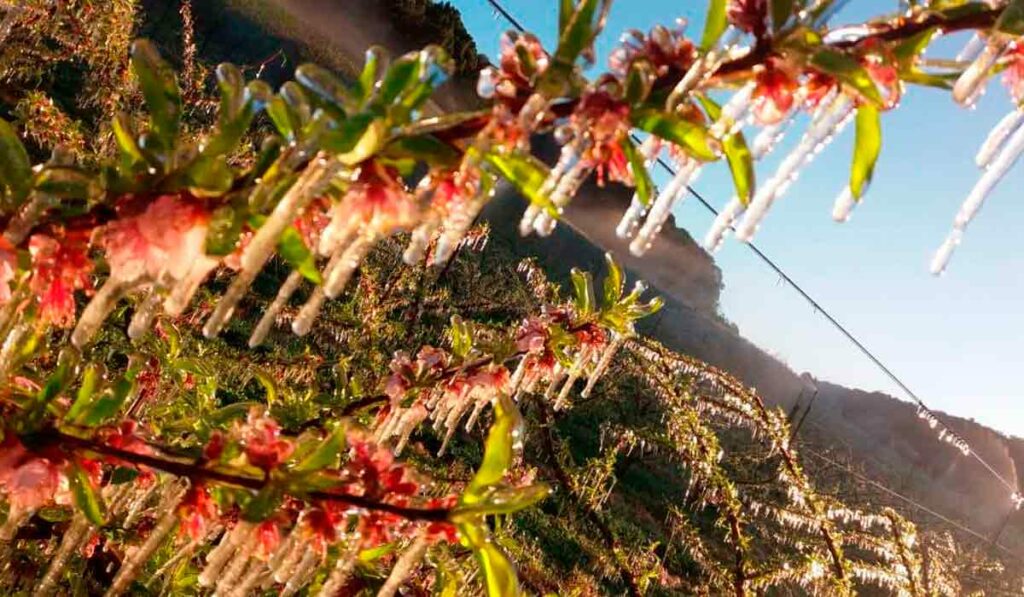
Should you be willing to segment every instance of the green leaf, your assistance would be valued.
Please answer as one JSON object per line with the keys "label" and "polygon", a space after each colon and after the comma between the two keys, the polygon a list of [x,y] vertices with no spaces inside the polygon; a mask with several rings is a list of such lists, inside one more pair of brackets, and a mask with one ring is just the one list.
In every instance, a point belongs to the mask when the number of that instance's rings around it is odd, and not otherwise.
{"label": "green leaf", "polygon": [[708,5],[708,9],[705,20],[705,24],[700,46],[702,50],[707,51],[716,45],[727,26],[727,0],[709,0]]}
{"label": "green leaf", "polygon": [[346,165],[355,165],[372,156],[379,148],[386,134],[384,123],[369,112],[352,116],[341,123],[337,128],[326,131],[321,140],[321,148],[336,154],[338,159]]}
{"label": "green leaf", "polygon": [[365,102],[371,95],[380,73],[379,72],[383,59],[382,57],[384,52],[380,46],[373,46],[365,53],[364,65],[357,82],[356,94],[361,102]]}
{"label": "green leaf", "polygon": [[116,416],[127,401],[135,392],[136,386],[135,382],[123,376],[108,388],[98,394],[94,394],[86,401],[73,418],[68,417],[75,423],[84,426],[90,427],[99,425]]}
{"label": "green leaf", "polygon": [[480,503],[490,488],[502,481],[508,468],[512,465],[515,453],[519,447],[523,431],[523,420],[515,405],[507,395],[500,394],[494,404],[494,419],[484,446],[484,453],[481,465],[460,499],[460,505],[468,506]]}
{"label": "green leaf", "polygon": [[650,93],[656,78],[656,74],[654,68],[648,60],[634,60],[630,65],[626,78],[623,94],[623,98],[629,105],[636,105],[646,100]]}
{"label": "green leaf", "polygon": [[390,65],[379,88],[377,99],[381,104],[386,105],[390,104],[410,90],[417,81],[422,65],[416,54],[410,54],[400,58]]}
{"label": "green leaf", "polygon": [[216,197],[222,195],[231,189],[234,181],[234,174],[225,157],[214,153],[210,155],[199,155],[185,170],[186,181],[190,191],[198,197]]}
{"label": "green leaf", "polygon": [[116,141],[124,159],[129,163],[147,161],[138,144],[134,130],[127,115],[123,113],[119,113],[113,118],[112,127]]}
{"label": "green leaf", "polygon": [[487,493],[485,500],[475,505],[456,508],[451,515],[452,520],[456,521],[467,518],[485,515],[500,515],[514,513],[530,507],[549,496],[552,488],[542,482],[531,486],[521,487],[498,488]]}
{"label": "green leaf", "polygon": [[300,473],[317,471],[327,468],[331,468],[337,465],[341,452],[346,448],[346,436],[347,426],[340,423],[317,447],[314,451],[301,460],[293,469]]}
{"label": "green leaf", "polygon": [[553,215],[557,215],[557,211],[550,198],[540,192],[542,186],[551,171],[540,160],[529,154],[516,153],[504,154],[493,152],[487,152],[483,158],[490,164],[505,178],[532,204],[540,206]]}
{"label": "green leaf", "polygon": [[606,307],[617,303],[622,296],[624,291],[625,279],[621,268],[612,257],[611,253],[604,253],[608,271],[603,284],[603,292],[604,304]]}
{"label": "green leaf", "polygon": [[117,466],[112,471],[109,482],[112,485],[118,485],[134,481],[140,474],[138,470],[134,468],[123,466]]}
{"label": "green leaf", "polygon": [[900,73],[902,80],[907,83],[947,90],[952,90],[958,74],[955,73],[941,74],[928,73],[916,68],[911,69]]}
{"label": "green leaf", "polygon": [[278,242],[278,253],[289,265],[307,279],[317,284],[323,283],[322,276],[316,264],[316,259],[314,254],[306,245],[299,231],[293,226],[288,226],[282,234]]}
{"label": "green leaf", "polygon": [[677,145],[694,158],[703,161],[713,161],[718,157],[712,146],[713,141],[704,126],[686,120],[674,114],[668,114],[653,108],[643,108],[632,113],[631,118],[633,126]]}
{"label": "green leaf", "polygon": [[389,143],[381,152],[383,156],[396,159],[412,159],[418,162],[422,162],[432,166],[454,166],[461,160],[461,154],[450,145],[429,134],[401,137]]}
{"label": "green leaf", "polygon": [[259,403],[250,401],[234,403],[223,407],[215,411],[208,417],[207,421],[213,426],[222,426],[233,420],[245,418],[252,408],[261,406]]}
{"label": "green leaf", "polygon": [[269,102],[267,106],[267,113],[278,132],[286,139],[290,141],[296,141],[298,132],[302,129],[302,123],[299,116],[285,100],[280,96],[274,96]]}
{"label": "green leaf", "polygon": [[73,421],[81,417],[86,410],[89,409],[96,399],[96,393],[103,379],[105,373],[105,369],[102,364],[96,363],[91,363],[83,372],[81,384],[76,394],[76,399],[66,414],[66,418]]}
{"label": "green leaf", "polygon": [[92,177],[84,171],[77,168],[64,166],[47,166],[35,175],[33,185],[36,190],[42,193],[63,198],[85,200],[92,197],[96,188]]}
{"label": "green leaf", "polygon": [[209,221],[207,235],[205,241],[205,252],[212,256],[225,256],[231,254],[235,249],[245,221],[246,214],[244,209],[229,204],[221,206],[214,210]]}
{"label": "green leaf", "polygon": [[[561,29],[557,48],[554,57],[554,61],[564,66],[574,64],[581,53],[588,49],[603,26],[603,22],[610,7],[610,0],[579,0],[567,17],[559,17],[563,24]],[[568,13],[568,5],[563,3],[562,8]]]}
{"label": "green leaf", "polygon": [[15,130],[7,121],[0,119],[0,199],[3,199],[3,190],[6,186],[10,191],[12,201],[4,207],[9,209],[19,206],[27,196],[31,189],[32,181],[32,173],[29,157]]}
{"label": "green leaf", "polygon": [[574,302],[577,309],[581,315],[587,315],[593,312],[596,307],[596,301],[593,280],[590,272],[586,272],[574,267],[569,274],[571,278],[574,290]]}
{"label": "green leaf", "polygon": [[150,115],[152,131],[161,139],[165,148],[172,147],[177,136],[180,121],[182,100],[173,69],[160,56],[155,46],[147,40],[136,40],[131,47],[131,65],[142,92]]}
{"label": "green leaf", "polygon": [[344,107],[348,92],[344,84],[334,75],[327,70],[314,64],[303,64],[295,71],[295,78],[297,82],[315,95],[335,118],[344,118],[345,112]]}
{"label": "green leaf", "polygon": [[1019,36],[1024,35],[1024,0],[1010,0],[997,20],[994,26],[994,30],[1013,36]]}
{"label": "green leaf", "polygon": [[104,525],[104,515],[105,507],[101,499],[87,474],[81,467],[77,461],[73,461],[69,478],[69,483],[72,493],[74,504],[93,525],[100,526]]}
{"label": "green leaf", "polygon": [[260,522],[265,520],[272,516],[279,509],[284,498],[284,493],[281,488],[276,484],[268,484],[258,491],[244,506],[241,513],[241,518],[248,522]]}
{"label": "green leaf", "polygon": [[366,564],[372,563],[393,552],[394,552],[397,546],[397,542],[390,542],[367,549],[361,550],[358,557],[360,561]]}
{"label": "green leaf", "polygon": [[728,136],[723,140],[723,148],[732,176],[737,196],[744,205],[748,205],[755,189],[755,174],[752,156],[742,132],[738,131]]}
{"label": "green leaf", "polygon": [[522,594],[515,570],[511,563],[493,541],[491,541],[486,526],[481,523],[465,523],[457,525],[463,541],[466,545],[472,548],[481,566],[487,591],[489,597],[517,597]]}
{"label": "green leaf", "polygon": [[451,340],[453,356],[463,359],[469,355],[473,347],[473,340],[472,331],[468,324],[459,316],[457,315],[451,317],[449,329],[449,333]]}
{"label": "green leaf", "polygon": [[253,371],[253,375],[264,388],[266,393],[265,402],[269,405],[273,405],[277,400],[278,392],[276,383],[269,373],[261,369],[258,368]]}
{"label": "green leaf", "polygon": [[635,191],[639,200],[645,207],[649,207],[653,201],[654,189],[654,183],[644,161],[643,155],[633,143],[631,139],[627,136],[622,139],[621,146],[628,160],[633,176]]}
{"label": "green leaf", "polygon": [[785,26],[794,12],[796,0],[771,0],[771,16],[773,31],[778,32]]}
{"label": "green leaf", "polygon": [[933,38],[937,30],[934,26],[919,32],[896,45],[893,49],[893,55],[897,61],[904,69],[912,65],[914,61],[927,47]]}
{"label": "green leaf", "polygon": [[811,63],[816,69],[835,78],[842,83],[856,91],[859,95],[879,108],[884,107],[884,101],[875,83],[856,57],[830,48],[822,48],[812,56]]}
{"label": "green leaf", "polygon": [[881,125],[879,112],[875,107],[866,104],[859,107],[856,117],[856,129],[855,146],[850,181],[850,190],[855,198],[861,197],[871,179],[881,148]]}

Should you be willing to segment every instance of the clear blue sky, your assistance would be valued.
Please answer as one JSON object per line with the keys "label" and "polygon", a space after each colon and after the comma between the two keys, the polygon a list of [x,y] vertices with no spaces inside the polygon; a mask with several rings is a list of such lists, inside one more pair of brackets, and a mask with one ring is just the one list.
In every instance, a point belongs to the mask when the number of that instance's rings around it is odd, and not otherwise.
{"label": "clear blue sky", "polygon": [[[988,130],[1012,107],[1001,84],[993,83],[974,111],[957,107],[946,92],[912,87],[897,110],[883,115],[884,141],[881,159],[866,201],[846,224],[835,224],[830,217],[832,202],[847,180],[852,142],[852,125],[810,166],[771,211],[754,242],[891,367],[931,407],[976,420],[1008,434],[1024,436],[1024,244],[1020,230],[1024,217],[1024,162],[1007,176],[971,225],[946,274],[938,279],[928,274],[928,261],[949,230],[953,216],[979,174],[972,159]],[[731,239],[715,257],[724,274],[723,310],[745,336],[800,371],[840,384],[903,396],[893,384],[738,241]],[[693,0],[619,0],[614,3],[607,30],[598,45],[601,66],[623,31],[688,18],[697,37],[706,3]],[[499,35],[510,27],[481,0],[453,0],[483,53],[496,56]],[[552,48],[558,16],[555,0],[503,0],[501,4]],[[724,205],[732,191],[726,167],[714,165],[693,185],[716,206]],[[707,210],[691,199],[676,210],[677,221],[700,240],[713,219]],[[897,1],[857,0],[832,22],[836,25],[894,11]],[[767,178],[798,136],[798,131],[757,167],[760,179]],[[965,38],[955,37],[935,43],[928,56],[954,56]]]}

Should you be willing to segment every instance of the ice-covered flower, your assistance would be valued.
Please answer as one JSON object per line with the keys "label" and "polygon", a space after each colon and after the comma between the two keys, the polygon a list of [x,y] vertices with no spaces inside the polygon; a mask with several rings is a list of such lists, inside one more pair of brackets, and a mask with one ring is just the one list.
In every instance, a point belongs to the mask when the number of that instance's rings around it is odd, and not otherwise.
{"label": "ice-covered flower", "polygon": [[205,486],[198,484],[191,486],[178,506],[177,511],[180,522],[180,532],[194,541],[199,542],[206,536],[211,522],[219,516],[219,509]]}
{"label": "ice-covered flower", "polygon": [[522,322],[517,332],[516,341],[516,347],[518,351],[533,354],[545,352],[550,334],[548,327],[548,322],[539,317],[533,316]]}
{"label": "ice-covered flower", "polygon": [[814,110],[836,89],[837,81],[831,76],[811,70],[803,84],[804,107],[809,110]]}
{"label": "ice-covered flower", "polygon": [[797,79],[792,73],[789,66],[782,61],[774,58],[768,60],[763,67],[756,75],[756,85],[751,96],[755,118],[762,125],[770,125],[780,123],[790,111],[795,103],[794,94],[798,87]]}
{"label": "ice-covered flower", "polygon": [[895,60],[888,48],[876,39],[872,38],[863,42],[860,46],[863,51],[861,61],[869,75],[881,93],[887,108],[893,108],[898,104],[902,94],[902,86]]}
{"label": "ice-covered flower", "polygon": [[629,107],[625,102],[616,99],[605,90],[596,90],[585,94],[570,119],[570,124],[580,136],[585,135],[588,141],[580,156],[582,163],[588,168],[596,170],[599,185],[603,185],[606,178],[629,185],[633,184],[633,177],[629,169],[629,164],[621,144],[630,132],[629,115]]}
{"label": "ice-covered flower", "polygon": [[733,25],[744,32],[759,35],[765,31],[767,15],[767,0],[729,0],[727,11],[728,20]]}
{"label": "ice-covered flower", "polygon": [[129,283],[146,279],[167,285],[188,278],[204,278],[217,264],[216,260],[206,255],[205,244],[210,214],[195,198],[185,195],[164,195],[149,203],[140,213],[122,217],[107,225],[103,233],[103,242],[112,277]]}
{"label": "ice-covered flower", "polygon": [[[353,219],[381,233],[386,233],[407,227],[416,221],[416,207],[397,172],[377,161],[369,161],[361,165],[355,180],[350,185],[343,199],[336,208],[334,219]],[[324,234],[331,233],[329,228]]]}
{"label": "ice-covered flower", "polygon": [[52,235],[34,234],[29,240],[29,251],[31,255],[33,274],[30,283],[30,289],[37,298],[39,305],[39,319],[57,326],[66,327],[73,325],[75,318],[74,291],[79,290],[92,291],[91,275],[94,263],[88,257],[89,231],[57,229]]}
{"label": "ice-covered flower", "polygon": [[1024,43],[1017,43],[1008,53],[1006,63],[1006,68],[1003,75],[1003,81],[1015,102],[1024,102]]}
{"label": "ice-covered flower", "polygon": [[285,461],[294,452],[294,444],[290,441],[280,437],[280,428],[277,422],[268,416],[261,414],[257,409],[253,409],[249,414],[241,434],[244,451],[250,464],[266,471],[273,469]]}
{"label": "ice-covered flower", "polygon": [[547,69],[549,62],[549,57],[538,38],[532,34],[511,31],[503,34],[500,40],[499,68],[489,67],[481,71],[478,87],[478,92],[482,97],[489,98],[496,96],[507,99],[515,99],[521,90],[526,90],[531,87],[535,78]]}
{"label": "ice-covered flower", "polygon": [[27,451],[23,444],[13,435],[8,435],[0,445],[0,487],[6,495],[10,508],[22,511],[32,511],[53,501],[61,486],[61,472],[62,464],[33,454]]}
{"label": "ice-covered flower", "polygon": [[637,30],[630,30],[623,38],[622,44],[613,51],[608,59],[611,72],[621,77],[625,77],[633,63],[639,60],[646,60],[652,65],[657,76],[663,76],[673,70],[681,73],[688,71],[696,58],[695,46],[684,34],[682,29],[672,30],[660,25],[651,29],[650,33],[646,35]]}

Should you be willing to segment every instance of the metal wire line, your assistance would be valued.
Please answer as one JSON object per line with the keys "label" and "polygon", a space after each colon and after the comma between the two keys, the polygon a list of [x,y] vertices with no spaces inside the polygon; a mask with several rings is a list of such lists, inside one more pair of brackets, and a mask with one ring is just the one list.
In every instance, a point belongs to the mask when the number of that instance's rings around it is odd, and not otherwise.
{"label": "metal wire line", "polygon": [[[925,404],[923,400],[851,332],[833,316],[778,265],[751,241],[743,244],[792,288],[846,338],[884,374],[894,383],[921,409],[937,419],[946,431],[960,437],[938,418],[938,414]],[[1012,493],[1017,493],[1017,487],[1006,479],[964,440],[970,455],[978,462],[994,477]],[[485,0],[492,8],[518,31],[525,32],[526,28],[500,4],[499,0]],[[717,217],[720,212],[691,185],[687,184],[686,189],[693,196],[710,212]],[[659,157],[656,162],[671,176],[675,176],[676,172],[664,159]],[[636,135],[631,133],[633,141],[639,141]],[[730,224],[729,229],[735,231],[735,227]]]}

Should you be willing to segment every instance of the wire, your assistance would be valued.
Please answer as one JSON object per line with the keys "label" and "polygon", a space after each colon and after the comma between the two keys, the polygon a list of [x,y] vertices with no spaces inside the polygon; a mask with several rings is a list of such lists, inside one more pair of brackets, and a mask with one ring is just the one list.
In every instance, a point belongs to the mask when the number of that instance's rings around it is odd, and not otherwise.
{"label": "wire", "polygon": [[[887,366],[794,280],[778,265],[752,242],[744,243],[757,257],[778,275],[847,339],[894,383],[924,412],[934,419],[945,430],[946,434],[958,439],[967,447],[968,453],[1013,494],[1017,494],[1017,487],[1006,479],[964,440],[944,423],[940,421],[936,413]],[[526,28],[502,6],[498,0],[487,0],[489,5],[518,31],[525,32]],[[693,196],[710,212],[717,217],[720,213],[708,200],[688,183],[685,188]],[[665,160],[659,157],[656,162],[671,176],[675,176],[676,172]],[[633,141],[639,141],[636,135],[631,133]],[[736,229],[730,224],[730,229]]]}

